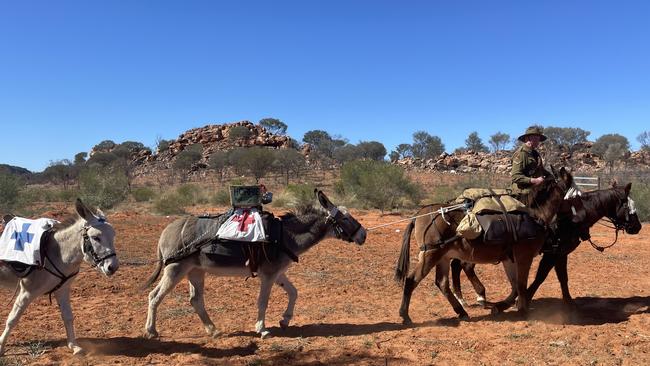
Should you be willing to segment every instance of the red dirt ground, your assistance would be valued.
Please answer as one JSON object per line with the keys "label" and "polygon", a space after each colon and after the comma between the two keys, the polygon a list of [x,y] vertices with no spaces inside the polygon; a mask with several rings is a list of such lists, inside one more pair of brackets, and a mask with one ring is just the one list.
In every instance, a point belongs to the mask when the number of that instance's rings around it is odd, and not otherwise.
{"label": "red dirt ground", "polygon": [[[451,307],[434,286],[432,273],[415,292],[410,306],[414,326],[402,327],[398,312],[402,290],[392,279],[394,265],[398,256],[404,223],[372,231],[363,247],[332,240],[324,241],[305,255],[287,272],[299,291],[294,320],[287,331],[282,331],[277,324],[286,305],[286,296],[280,288],[274,288],[266,318],[274,336],[261,341],[254,332],[258,280],[208,277],[206,281],[206,308],[223,333],[218,339],[208,338],[189,303],[187,284],[184,280],[160,306],[158,328],[162,338],[153,340],[142,338],[148,295],[137,290],[153,270],[154,265],[143,263],[153,260],[159,233],[173,218],[130,211],[108,215],[118,234],[116,243],[122,266],[113,278],[106,278],[85,264],[73,287],[72,303],[78,340],[89,353],[85,356],[73,356],[65,345],[65,334],[57,307],[42,297],[30,306],[8,341],[8,350],[0,364],[75,365],[123,364],[128,365],[162,364],[167,365],[351,365],[502,364],[619,364],[634,365],[650,363],[650,247],[647,243],[650,227],[646,226],[638,236],[624,235],[615,246],[601,254],[585,242],[569,259],[570,288],[580,308],[574,316],[562,308],[559,285],[553,272],[537,293],[529,319],[521,320],[512,310],[498,317],[475,305],[469,308],[470,322],[458,322]],[[501,265],[483,265],[476,268],[488,291],[488,299],[504,298],[509,290]],[[367,227],[396,220],[399,216],[381,216],[375,212],[352,212]],[[614,233],[605,228],[595,228],[594,237],[602,244],[612,239]],[[463,278],[464,297],[472,302],[475,297],[468,282]],[[13,292],[2,289],[0,300],[6,305]],[[3,305],[0,315],[5,320],[10,307]],[[417,250],[413,240],[411,250],[413,259]]]}

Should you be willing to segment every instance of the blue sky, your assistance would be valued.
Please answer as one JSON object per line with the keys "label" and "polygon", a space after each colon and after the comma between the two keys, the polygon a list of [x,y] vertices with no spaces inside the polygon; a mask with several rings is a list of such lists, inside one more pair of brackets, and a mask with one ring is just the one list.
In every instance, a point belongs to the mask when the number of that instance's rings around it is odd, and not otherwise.
{"label": "blue sky", "polygon": [[52,160],[69,158],[105,139],[140,141],[152,147],[157,137],[170,139],[191,128],[246,119],[255,122],[264,117],[277,117],[289,126],[288,133],[299,140],[307,130],[320,129],[346,137],[351,143],[370,140],[382,141],[389,151],[400,143],[411,142],[413,131],[422,130],[441,137],[449,152],[462,145],[469,132],[478,131],[484,142],[498,130],[516,136],[532,123],[564,127],[579,127],[592,132],[590,140],[607,133],[621,133],[638,149],[636,136],[650,127],[650,1],[222,1],[0,1],[0,123],[3,128],[0,162],[40,171]]}

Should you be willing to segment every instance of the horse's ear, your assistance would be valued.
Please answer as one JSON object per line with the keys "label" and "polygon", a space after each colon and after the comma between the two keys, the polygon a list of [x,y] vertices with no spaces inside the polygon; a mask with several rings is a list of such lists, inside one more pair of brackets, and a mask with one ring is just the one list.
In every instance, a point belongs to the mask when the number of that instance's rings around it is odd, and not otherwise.
{"label": "horse's ear", "polygon": [[333,205],[329,200],[325,194],[321,191],[317,191],[317,195],[319,202],[323,208],[328,209],[330,209]]}
{"label": "horse's ear", "polygon": [[80,198],[77,198],[75,204],[75,208],[80,217],[87,220],[88,221],[94,217],[94,216],[91,210],[84,204]]}
{"label": "horse's ear", "polygon": [[626,196],[629,196],[629,194],[631,190],[632,183],[631,182],[629,183],[625,186],[625,192]]}

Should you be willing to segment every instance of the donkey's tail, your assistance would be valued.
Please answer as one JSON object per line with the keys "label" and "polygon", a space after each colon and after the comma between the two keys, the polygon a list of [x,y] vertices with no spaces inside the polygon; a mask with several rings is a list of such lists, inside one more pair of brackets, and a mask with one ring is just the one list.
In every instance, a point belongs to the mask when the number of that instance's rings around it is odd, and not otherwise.
{"label": "donkey's tail", "polygon": [[405,229],[403,237],[403,241],[401,250],[399,258],[396,266],[394,278],[398,283],[403,283],[409,269],[410,257],[410,240],[412,231],[415,224],[416,219],[412,219]]}
{"label": "donkey's tail", "polygon": [[156,281],[160,274],[163,267],[163,263],[162,254],[160,250],[160,248],[159,247],[157,252],[158,258],[156,268],[145,284],[144,284],[140,287],[140,291],[144,291],[145,290],[149,287]]}

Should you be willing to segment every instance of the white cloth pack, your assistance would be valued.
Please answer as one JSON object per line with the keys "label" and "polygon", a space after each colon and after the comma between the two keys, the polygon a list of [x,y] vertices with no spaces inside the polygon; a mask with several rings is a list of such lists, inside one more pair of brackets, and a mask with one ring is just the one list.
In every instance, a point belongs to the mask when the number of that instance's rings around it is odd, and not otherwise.
{"label": "white cloth pack", "polygon": [[261,216],[257,209],[253,208],[237,208],[231,216],[222,224],[217,232],[217,238],[226,240],[230,240],[250,242],[255,242],[266,241],[266,237]]}
{"label": "white cloth pack", "polygon": [[41,252],[40,243],[42,235],[54,225],[57,221],[52,219],[42,218],[33,220],[17,217],[15,217],[7,223],[3,232],[0,238],[0,260],[9,261],[15,261],[30,265],[41,265]]}

